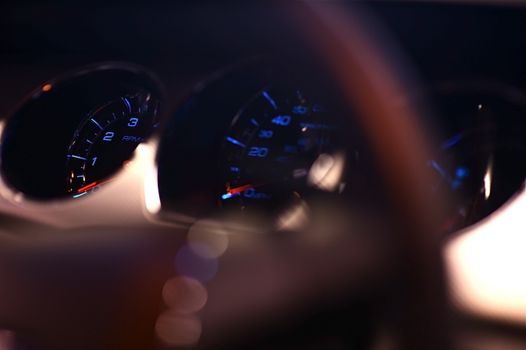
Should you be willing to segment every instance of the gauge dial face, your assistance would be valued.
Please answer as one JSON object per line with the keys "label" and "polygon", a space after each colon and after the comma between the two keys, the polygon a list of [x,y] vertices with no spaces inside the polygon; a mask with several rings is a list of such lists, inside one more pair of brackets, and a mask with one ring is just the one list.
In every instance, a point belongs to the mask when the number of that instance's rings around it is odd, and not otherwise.
{"label": "gauge dial face", "polygon": [[148,137],[157,125],[157,114],[158,102],[148,93],[138,93],[130,96],[125,96],[107,103],[88,114],[75,132],[69,147],[67,157],[67,173],[66,184],[68,193],[77,198],[97,189],[100,184],[110,181],[110,176],[117,172],[131,157],[136,147]]}
{"label": "gauge dial face", "polygon": [[284,206],[299,200],[313,188],[309,178],[313,164],[319,162],[320,157],[327,159],[337,150],[334,141],[335,125],[330,120],[329,115],[324,105],[303,90],[282,88],[266,88],[255,96],[240,112],[234,120],[223,144],[223,179],[219,200],[223,207],[242,209],[261,208],[266,212],[282,210]]}
{"label": "gauge dial face", "polygon": [[491,93],[460,89],[438,95],[443,114],[448,116],[446,127],[448,138],[443,141],[438,151],[439,157],[428,162],[435,175],[435,179],[432,189],[436,192],[447,193],[451,199],[451,203],[444,215],[442,226],[444,232],[455,232],[480,221],[498,209],[522,188],[525,179],[526,165],[521,161],[526,155],[524,136],[526,125],[524,121],[524,107],[508,96],[499,92]]}

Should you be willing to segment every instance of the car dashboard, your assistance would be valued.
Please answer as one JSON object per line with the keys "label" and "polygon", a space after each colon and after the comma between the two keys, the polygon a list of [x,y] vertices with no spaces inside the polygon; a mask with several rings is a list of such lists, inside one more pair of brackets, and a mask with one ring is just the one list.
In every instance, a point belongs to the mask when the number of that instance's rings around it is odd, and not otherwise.
{"label": "car dashboard", "polygon": [[[526,286],[523,280],[523,220],[526,141],[526,37],[526,8],[518,4],[417,2],[327,3],[320,6],[339,6],[363,19],[374,40],[389,56],[383,57],[407,85],[395,106],[411,101],[418,108],[422,134],[399,139],[400,149],[422,136],[431,149],[415,168],[403,158],[386,161],[392,167],[385,171],[363,120],[362,102],[350,103],[310,28],[319,25],[302,16],[303,2],[286,5],[271,2],[237,3],[122,3],[88,4],[27,2],[2,5],[0,25],[0,219],[0,300],[0,349],[63,349],[244,348],[369,348],[390,337],[400,314],[385,295],[404,294],[405,277],[398,280],[398,249],[420,248],[392,233],[418,227],[418,213],[399,214],[411,189],[393,189],[389,179],[405,172],[425,174],[423,203],[447,203],[436,207],[432,230],[437,232],[448,304],[439,293],[433,299],[447,311],[456,348],[467,349],[520,349],[526,344]],[[397,133],[384,124],[382,138]]]}

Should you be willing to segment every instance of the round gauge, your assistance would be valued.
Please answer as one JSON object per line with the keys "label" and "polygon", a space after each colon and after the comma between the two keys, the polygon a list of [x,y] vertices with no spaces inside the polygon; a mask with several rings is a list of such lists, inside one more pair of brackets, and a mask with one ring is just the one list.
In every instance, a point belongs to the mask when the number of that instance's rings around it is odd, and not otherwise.
{"label": "round gauge", "polygon": [[326,189],[326,184],[320,185],[330,172],[339,172],[328,186],[336,187],[343,170],[342,161],[338,161],[335,139],[336,127],[323,103],[314,96],[301,89],[283,88],[266,88],[259,92],[236,116],[223,142],[222,157],[222,169],[223,177],[219,199],[223,207],[240,209],[263,208],[267,211],[282,210],[284,206],[300,200],[314,189]]}
{"label": "round gauge", "polygon": [[526,110],[526,97],[516,98],[522,95],[514,93],[509,98],[506,89],[483,91],[478,88],[462,89],[458,88],[451,91],[444,92],[439,96],[443,114],[447,117],[447,136],[440,146],[439,158],[430,160],[428,164],[435,174],[436,180],[432,187],[434,191],[448,192],[453,200],[444,219],[443,228],[446,232],[453,232],[473,224],[483,219],[499,208],[515,194],[523,185],[526,178],[526,165],[521,161],[526,155],[526,144],[524,140],[526,125],[523,117]]}
{"label": "round gauge", "polygon": [[159,195],[165,216],[186,223],[190,218],[216,217],[263,230],[283,227],[283,222],[288,221],[289,214],[302,213],[326,203],[356,198],[356,184],[363,188],[361,179],[363,159],[370,158],[362,152],[363,139],[352,117],[355,113],[343,101],[334,82],[314,64],[262,59],[214,75],[213,79],[199,84],[198,88],[176,111],[163,130],[157,155]]}
{"label": "round gauge", "polygon": [[136,147],[152,133],[157,125],[159,107],[163,89],[157,78],[150,72],[142,67],[125,63],[106,63],[87,67],[58,78],[47,81],[30,94],[17,110],[6,119],[1,141],[1,168],[2,180],[12,189],[16,191],[17,198],[27,198],[39,200],[80,197],[94,190],[120,169],[127,160],[131,158]]}
{"label": "round gauge", "polygon": [[157,115],[158,101],[152,98],[151,94],[144,92],[133,95],[122,97],[106,104],[89,113],[75,132],[71,143],[68,149],[66,170],[67,174],[66,181],[67,191],[77,198],[97,189],[100,184],[109,181],[108,177],[120,169],[131,156],[137,145],[144,141],[151,132],[153,128],[157,127]]}

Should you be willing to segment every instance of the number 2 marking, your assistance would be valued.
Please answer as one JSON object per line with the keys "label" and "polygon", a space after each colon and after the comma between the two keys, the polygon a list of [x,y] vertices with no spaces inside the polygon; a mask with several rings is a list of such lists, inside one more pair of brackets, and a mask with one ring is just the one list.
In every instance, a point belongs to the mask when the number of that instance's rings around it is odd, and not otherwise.
{"label": "number 2 marking", "polygon": [[106,132],[103,138],[103,141],[110,142],[111,142],[115,134],[114,133],[114,132],[109,131],[107,132]]}

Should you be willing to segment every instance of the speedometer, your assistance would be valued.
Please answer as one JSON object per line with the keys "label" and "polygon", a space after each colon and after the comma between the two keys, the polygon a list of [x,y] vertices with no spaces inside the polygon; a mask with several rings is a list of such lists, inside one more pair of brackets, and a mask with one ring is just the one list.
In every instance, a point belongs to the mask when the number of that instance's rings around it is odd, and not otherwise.
{"label": "speedometer", "polygon": [[191,217],[220,217],[229,221],[263,230],[278,227],[289,213],[305,212],[322,204],[356,197],[354,190],[364,172],[362,157],[362,139],[353,119],[353,111],[345,105],[332,80],[309,64],[292,66],[278,61],[259,60],[226,72],[219,72],[212,80],[200,83],[196,90],[178,109],[161,133],[157,158],[159,195],[164,213],[177,220],[186,220]]}
{"label": "speedometer", "polygon": [[229,208],[238,208],[243,210],[251,208],[263,208],[267,210],[280,210],[283,206],[302,199],[313,187],[313,165],[326,167],[334,164],[329,164],[337,150],[335,143],[335,126],[324,104],[306,90],[293,88],[268,87],[259,92],[236,116],[224,141],[222,161],[223,182],[219,199],[222,206]]}

